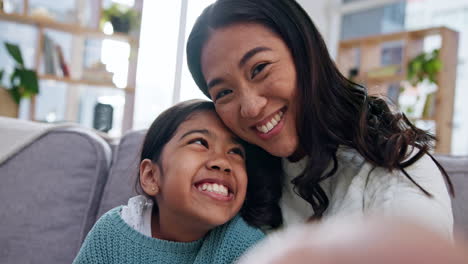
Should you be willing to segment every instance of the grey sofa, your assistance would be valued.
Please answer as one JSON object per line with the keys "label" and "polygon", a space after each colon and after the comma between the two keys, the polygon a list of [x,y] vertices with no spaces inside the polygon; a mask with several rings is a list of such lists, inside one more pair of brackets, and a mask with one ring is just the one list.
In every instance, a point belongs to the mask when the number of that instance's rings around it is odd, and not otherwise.
{"label": "grey sofa", "polygon": [[[98,218],[109,209],[127,202],[128,198],[134,195],[134,182],[137,172],[138,154],[144,135],[144,131],[131,132],[123,136],[118,144],[109,143],[90,130],[77,127],[50,130],[0,165],[0,220],[0,263],[71,263],[87,233]],[[456,234],[468,234],[468,157],[458,157],[440,156],[440,160],[446,167],[455,185],[457,194],[453,202],[456,225]]]}

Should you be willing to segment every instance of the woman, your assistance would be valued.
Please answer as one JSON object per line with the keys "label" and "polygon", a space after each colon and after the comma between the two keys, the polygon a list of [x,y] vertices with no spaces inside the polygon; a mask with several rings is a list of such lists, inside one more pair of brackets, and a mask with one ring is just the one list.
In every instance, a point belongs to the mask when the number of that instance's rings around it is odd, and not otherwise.
{"label": "woman", "polygon": [[311,219],[325,219],[347,215],[366,215],[373,214],[409,217],[415,219],[448,237],[452,236],[453,219],[448,191],[453,194],[453,188],[444,170],[429,153],[435,139],[432,135],[413,126],[402,113],[394,113],[383,99],[368,95],[365,88],[346,79],[337,69],[330,57],[322,37],[304,10],[294,0],[218,0],[203,11],[193,28],[187,44],[187,55],[189,68],[199,88],[214,101],[217,112],[225,124],[244,140],[259,146],[274,156],[283,158],[283,169],[285,176],[285,186],[281,204],[285,226]]}

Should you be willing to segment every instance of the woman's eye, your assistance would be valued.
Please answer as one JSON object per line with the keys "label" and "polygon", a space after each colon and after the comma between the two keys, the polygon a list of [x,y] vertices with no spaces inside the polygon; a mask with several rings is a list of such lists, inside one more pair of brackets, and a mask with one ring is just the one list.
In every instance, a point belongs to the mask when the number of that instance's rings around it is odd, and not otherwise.
{"label": "woman's eye", "polygon": [[189,144],[196,144],[201,145],[207,148],[208,148],[208,143],[205,139],[201,138],[196,138],[198,139],[194,139],[190,141],[189,140]]}
{"label": "woman's eye", "polygon": [[251,79],[252,79],[262,71],[267,65],[267,63],[264,63],[260,64],[254,67],[254,68],[251,74]]}
{"label": "woman's eye", "polygon": [[235,148],[231,150],[230,151],[229,153],[237,154],[238,155],[244,159],[245,159],[245,154],[243,149],[239,148]]}
{"label": "woman's eye", "polygon": [[229,90],[225,89],[227,90],[223,90],[217,93],[216,94],[214,100],[215,101],[222,98],[223,97],[233,92],[231,91],[233,90]]}

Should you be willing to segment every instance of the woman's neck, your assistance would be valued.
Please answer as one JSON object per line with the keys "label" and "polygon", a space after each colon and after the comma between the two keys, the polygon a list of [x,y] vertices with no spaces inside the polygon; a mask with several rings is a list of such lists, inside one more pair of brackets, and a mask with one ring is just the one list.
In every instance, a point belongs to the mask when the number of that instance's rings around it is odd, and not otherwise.
{"label": "woman's neck", "polygon": [[167,212],[161,213],[156,211],[152,213],[151,222],[151,233],[152,237],[164,240],[179,242],[192,242],[200,239],[204,237],[208,232],[212,228],[204,227],[196,223],[190,222],[185,219],[181,219],[181,217]]}

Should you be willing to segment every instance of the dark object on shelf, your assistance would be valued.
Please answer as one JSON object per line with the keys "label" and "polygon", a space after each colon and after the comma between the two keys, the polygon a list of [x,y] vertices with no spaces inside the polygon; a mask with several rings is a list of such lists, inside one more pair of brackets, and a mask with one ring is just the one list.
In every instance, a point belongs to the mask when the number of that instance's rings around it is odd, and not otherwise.
{"label": "dark object on shelf", "polygon": [[359,74],[359,68],[354,67],[356,68],[351,68],[349,71],[348,75],[348,79],[351,81],[356,82],[356,78]]}
{"label": "dark object on shelf", "polygon": [[113,108],[111,105],[107,104],[97,103],[94,108],[93,128],[99,131],[106,132],[106,133],[110,130],[112,129],[113,121]]}

